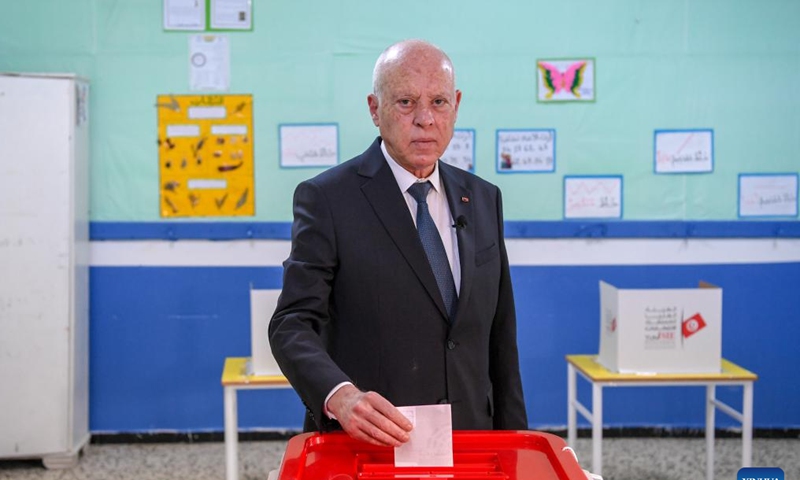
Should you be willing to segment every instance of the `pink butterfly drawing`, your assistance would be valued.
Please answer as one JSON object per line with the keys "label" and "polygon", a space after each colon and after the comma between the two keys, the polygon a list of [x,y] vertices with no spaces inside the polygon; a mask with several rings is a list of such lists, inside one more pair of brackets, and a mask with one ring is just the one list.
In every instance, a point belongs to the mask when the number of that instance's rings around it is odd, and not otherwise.
{"label": "pink butterfly drawing", "polygon": [[571,65],[562,73],[558,68],[551,64],[544,62],[538,62],[538,67],[542,74],[544,85],[548,92],[545,97],[549,100],[556,93],[562,91],[569,92],[576,97],[581,98],[578,90],[583,82],[586,65],[586,61],[579,61]]}

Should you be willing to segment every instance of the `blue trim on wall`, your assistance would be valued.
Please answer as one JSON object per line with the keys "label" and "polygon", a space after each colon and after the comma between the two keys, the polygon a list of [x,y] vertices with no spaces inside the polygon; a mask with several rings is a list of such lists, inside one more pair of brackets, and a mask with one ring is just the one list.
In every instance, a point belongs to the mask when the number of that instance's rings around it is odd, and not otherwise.
{"label": "blue trim on wall", "polygon": [[[800,222],[795,221],[595,221],[505,221],[505,238],[800,238]],[[192,239],[221,240],[256,239],[289,240],[291,236],[291,222],[90,222],[90,238],[95,241],[110,240],[181,240]]]}
{"label": "blue trim on wall", "polygon": [[195,239],[218,240],[256,239],[283,239],[287,240],[291,238],[291,222],[90,222],[90,240],[178,240]]}
{"label": "blue trim on wall", "polygon": [[575,221],[544,221],[540,222],[516,221],[505,222],[505,238],[678,238],[800,238],[800,222],[710,221],[609,221],[599,222]]}

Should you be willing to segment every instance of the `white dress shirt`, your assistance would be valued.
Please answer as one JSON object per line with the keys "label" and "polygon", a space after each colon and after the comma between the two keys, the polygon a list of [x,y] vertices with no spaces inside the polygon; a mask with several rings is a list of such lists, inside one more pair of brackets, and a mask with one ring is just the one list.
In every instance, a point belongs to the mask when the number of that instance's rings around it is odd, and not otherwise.
{"label": "white dress shirt", "polygon": [[399,187],[402,192],[408,206],[412,218],[416,226],[417,203],[407,190],[415,183],[429,181],[433,187],[426,198],[430,213],[442,239],[455,284],[456,292],[460,294],[460,287],[461,271],[459,259],[458,240],[453,218],[449,208],[443,184],[440,178],[438,167],[438,161],[434,166],[434,170],[430,176],[420,180],[410,172],[406,170],[389,155],[383,142],[381,142],[381,149],[393,173]]}

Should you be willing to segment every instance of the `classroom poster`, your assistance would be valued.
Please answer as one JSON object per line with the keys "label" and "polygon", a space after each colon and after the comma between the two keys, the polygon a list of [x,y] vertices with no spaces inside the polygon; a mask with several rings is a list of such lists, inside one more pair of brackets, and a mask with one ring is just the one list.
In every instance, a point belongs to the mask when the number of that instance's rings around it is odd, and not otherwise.
{"label": "classroom poster", "polygon": [[798,174],[739,174],[739,217],[798,217]]}
{"label": "classroom poster", "polygon": [[206,6],[205,1],[193,0],[163,0],[163,28],[166,30],[177,30],[200,31],[204,30],[206,23]]}
{"label": "classroom poster", "polygon": [[595,80],[594,59],[590,58],[582,59],[537,59],[537,102],[593,102],[595,98]]}
{"label": "classroom poster", "polygon": [[252,30],[252,0],[209,0],[209,19],[208,21],[210,30]]}
{"label": "classroom poster", "polygon": [[254,175],[252,119],[252,97],[248,95],[159,95],[157,99],[159,168],[160,177],[159,196],[160,213],[162,217],[195,217],[254,216]]}
{"label": "classroom poster", "polygon": [[564,176],[564,219],[610,218],[622,218],[622,176]]}
{"label": "classroom poster", "polygon": [[656,130],[654,134],[654,167],[655,173],[709,173],[713,171],[713,129],[688,129],[686,130]]}
{"label": "classroom poster", "polygon": [[475,129],[455,129],[453,137],[444,153],[442,154],[441,161],[466,171],[474,172],[475,164]]}
{"label": "classroom poster", "polygon": [[214,91],[223,92],[229,90],[230,80],[230,46],[228,37],[224,35],[194,35],[189,37],[190,91]]}
{"label": "classroom poster", "polygon": [[165,31],[253,31],[253,0],[163,0],[163,27]]}
{"label": "classroom poster", "polygon": [[338,124],[334,123],[319,124],[279,124],[279,158],[280,166],[284,168],[327,167],[336,165],[339,160],[338,131]]}
{"label": "classroom poster", "polygon": [[538,173],[555,171],[555,129],[531,129],[503,130],[496,130],[496,164],[498,173],[514,173],[519,172]]}

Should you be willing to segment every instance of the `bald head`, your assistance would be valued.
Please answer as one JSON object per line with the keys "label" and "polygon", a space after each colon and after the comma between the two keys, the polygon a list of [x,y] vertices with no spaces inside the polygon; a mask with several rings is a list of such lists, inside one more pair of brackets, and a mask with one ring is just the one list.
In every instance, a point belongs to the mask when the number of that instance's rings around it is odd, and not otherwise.
{"label": "bald head", "polygon": [[454,89],[455,83],[454,69],[450,59],[445,52],[438,47],[423,40],[413,39],[399,42],[387,47],[379,56],[373,69],[373,93],[381,99],[388,77],[399,68],[408,68],[412,63],[423,62],[436,62],[440,64],[443,71],[449,76]]}
{"label": "bald head", "polygon": [[419,40],[408,40],[390,46],[378,57],[373,74],[373,93],[368,95],[367,100],[373,123],[379,128],[382,142],[389,156],[404,168],[419,178],[425,178],[431,174],[437,162],[451,141],[462,93],[455,89],[454,71],[451,61],[443,51],[430,43]]}

